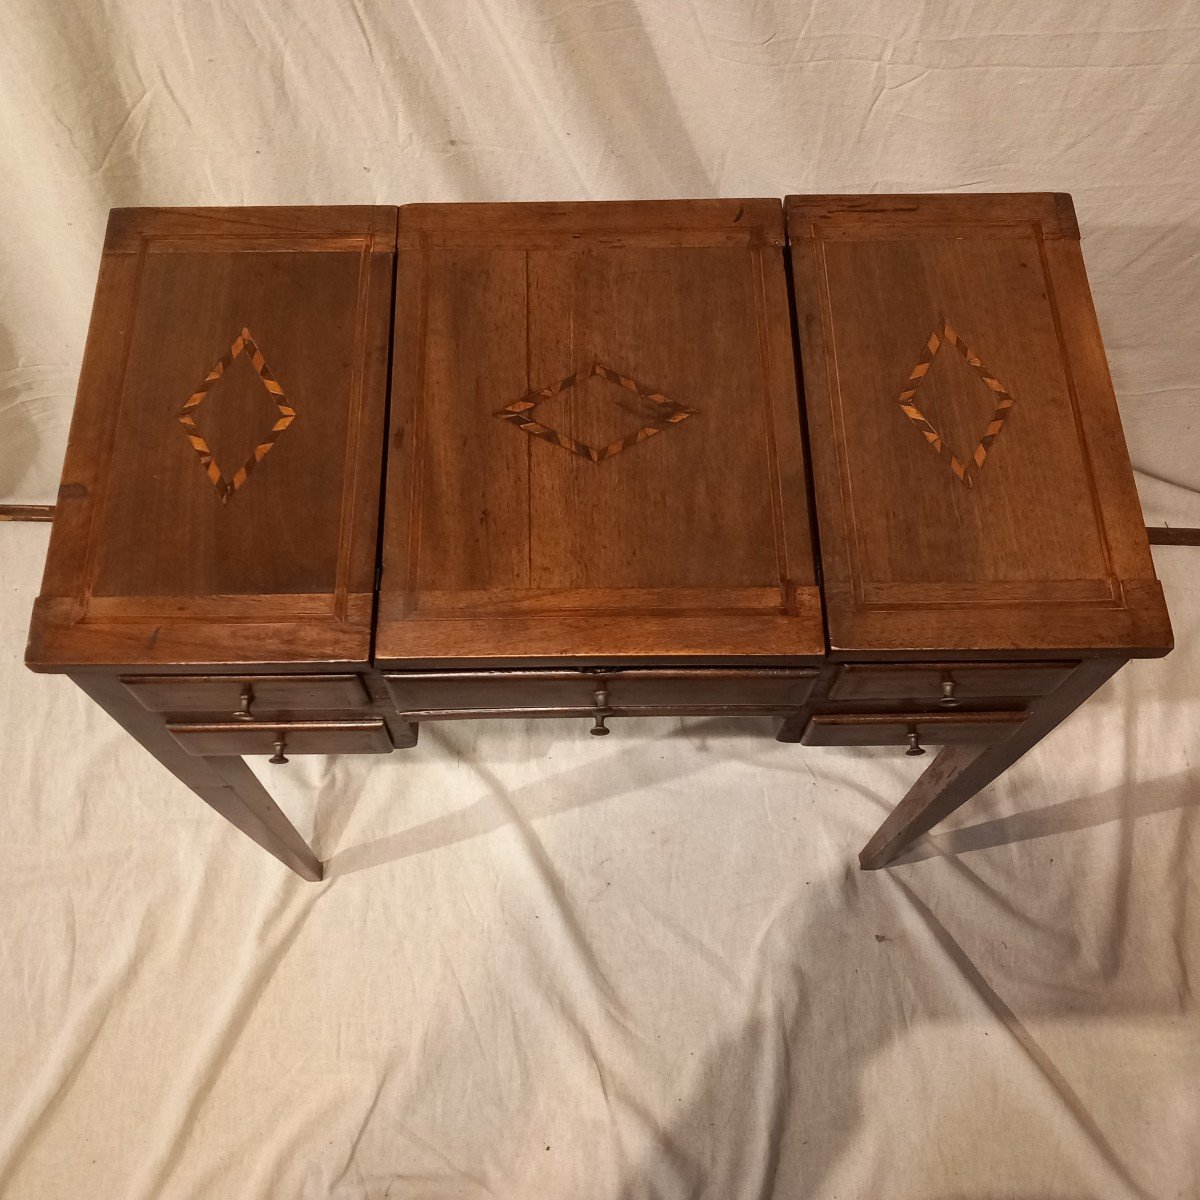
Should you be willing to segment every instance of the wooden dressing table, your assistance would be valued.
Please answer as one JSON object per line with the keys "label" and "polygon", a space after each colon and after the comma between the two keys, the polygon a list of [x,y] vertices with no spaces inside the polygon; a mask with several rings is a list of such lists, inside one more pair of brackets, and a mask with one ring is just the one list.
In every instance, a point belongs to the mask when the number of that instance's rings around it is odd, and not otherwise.
{"label": "wooden dressing table", "polygon": [[1131,657],[1166,654],[1172,634],[1151,558],[1067,195],[831,196],[709,201],[247,209],[114,210],[110,220],[41,595],[36,604],[26,662],[35,670],[67,673],[190,789],[295,872],[318,881],[322,866],[241,757],[385,752],[414,745],[423,721],[577,715],[596,736],[624,718],[657,714],[773,714],[782,741],[941,750],[860,856],[864,868],[883,866],[1027,751]]}

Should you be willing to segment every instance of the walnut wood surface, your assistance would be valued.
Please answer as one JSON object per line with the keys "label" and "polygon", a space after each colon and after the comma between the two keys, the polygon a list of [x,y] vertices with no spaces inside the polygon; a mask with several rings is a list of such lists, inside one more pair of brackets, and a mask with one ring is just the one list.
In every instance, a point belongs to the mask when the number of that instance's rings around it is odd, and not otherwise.
{"label": "walnut wood surface", "polygon": [[787,211],[831,650],[838,657],[934,656],[940,651],[1039,651],[1163,654],[1172,646],[1169,621],[1153,568],[1083,264],[1069,196],[788,197]]}
{"label": "walnut wood surface", "polygon": [[111,215],[42,590],[31,635],[29,663],[39,670],[85,664],[151,664],[296,661],[365,662],[369,658],[394,243],[394,208],[117,210]]}
{"label": "walnut wood surface", "polygon": [[814,573],[783,261],[782,207],[776,199],[602,204],[408,206],[400,214],[392,420],[376,659],[381,665],[568,660],[814,658],[824,654],[824,637]]}

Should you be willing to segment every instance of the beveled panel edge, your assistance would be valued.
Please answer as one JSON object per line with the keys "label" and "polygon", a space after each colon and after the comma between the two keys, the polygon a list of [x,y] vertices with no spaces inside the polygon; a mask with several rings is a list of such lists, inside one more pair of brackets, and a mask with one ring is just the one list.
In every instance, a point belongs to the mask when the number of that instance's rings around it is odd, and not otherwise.
{"label": "beveled panel edge", "polygon": [[547,202],[455,203],[417,203],[398,207],[398,246],[414,245],[419,238],[433,233],[551,235],[569,239],[616,234],[646,235],[731,230],[754,230],[759,240],[781,247],[784,243],[783,202],[777,197],[683,200],[635,200]]}
{"label": "beveled panel edge", "polygon": [[750,623],[742,616],[646,616],[631,622],[603,614],[471,619],[391,619],[381,614],[376,632],[375,665],[380,670],[423,667],[478,666],[516,664],[530,666],[583,663],[645,663],[649,665],[774,662],[819,663],[827,657],[819,591],[814,587],[796,590],[798,616],[777,615],[757,616]]}
{"label": "beveled panel edge", "polygon": [[[1077,241],[1043,242],[1040,248],[1056,332],[1086,454],[1090,478],[1104,530],[1106,551],[1113,573],[1129,588],[1131,581],[1156,580],[1156,576],[1145,523],[1114,388],[1081,248]],[[1080,416],[1080,400],[1088,397],[1087,421]]]}
{"label": "beveled panel edge", "polygon": [[176,622],[143,618],[122,622],[71,622],[55,618],[52,609],[63,602],[56,597],[40,597],[35,601],[25,658],[26,667],[39,673],[58,673],[98,667],[127,671],[167,667],[237,670],[257,665],[300,665],[305,669],[357,669],[370,664],[372,594],[351,595],[346,621],[300,617],[290,620],[232,620],[226,616]]}
{"label": "beveled panel edge", "polygon": [[331,243],[346,242],[346,250],[358,249],[364,243],[381,252],[393,251],[395,244],[396,205],[359,205],[355,206],[143,207],[115,208],[110,210],[104,245],[104,254],[137,253],[144,240],[169,242],[174,240],[187,241],[190,249],[203,249],[206,243],[215,243],[211,249],[257,251],[274,244],[282,246],[311,242],[329,250]]}
{"label": "beveled panel edge", "polygon": [[[855,608],[851,594],[836,586],[826,590],[831,661],[868,661],[879,658],[900,661],[934,661],[947,655],[963,659],[1037,659],[1051,654],[1083,659],[1160,657],[1172,651],[1174,641],[1160,582],[1152,580],[1125,584],[1126,604],[1120,608],[1062,604],[1047,605],[1038,617],[1036,638],[1029,637],[1030,607],[1025,604],[987,606],[938,606],[935,610],[941,635],[935,642],[929,637],[929,614],[921,611]],[[931,597],[936,598],[936,587],[930,586]]]}
{"label": "beveled panel edge", "polygon": [[783,203],[789,240],[815,238],[819,227],[836,225],[845,217],[862,226],[865,218],[879,216],[891,227],[933,227],[959,224],[1040,226],[1044,237],[1078,239],[1080,235],[1072,197],[1069,193],[1035,192],[991,193],[971,192],[967,193],[849,194],[786,195]]}

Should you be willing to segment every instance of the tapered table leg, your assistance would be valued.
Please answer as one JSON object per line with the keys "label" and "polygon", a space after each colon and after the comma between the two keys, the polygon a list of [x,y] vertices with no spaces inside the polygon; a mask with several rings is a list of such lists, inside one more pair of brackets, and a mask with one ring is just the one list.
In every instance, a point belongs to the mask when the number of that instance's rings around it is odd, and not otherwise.
{"label": "tapered table leg", "polygon": [[114,676],[80,673],[72,675],[73,680],[149,751],[167,769],[223,817],[301,877],[314,882],[322,879],[322,864],[244,761],[237,757],[200,757],[187,754],[168,732],[161,718],[141,708]]}
{"label": "tapered table leg", "polygon": [[956,745],[944,747],[859,854],[861,868],[870,870],[886,866],[915,841],[990,783],[1054,728],[1124,664],[1125,659],[1100,659],[1084,662],[1058,691],[1042,700],[1012,736],[1002,743],[989,745]]}
{"label": "tapered table leg", "polygon": [[203,789],[185,779],[196,793],[237,828],[304,879],[315,882],[323,878],[322,864],[245,762],[240,757],[212,757],[201,760],[226,785]]}
{"label": "tapered table leg", "polygon": [[[1001,764],[997,753],[1002,745],[950,745],[942,749],[859,854],[860,867],[870,870],[884,866],[901,853],[916,839],[948,815],[1004,770],[1010,759]],[[969,777],[975,764],[980,764],[988,779],[973,783]],[[989,752],[998,760],[990,774],[982,762]]]}

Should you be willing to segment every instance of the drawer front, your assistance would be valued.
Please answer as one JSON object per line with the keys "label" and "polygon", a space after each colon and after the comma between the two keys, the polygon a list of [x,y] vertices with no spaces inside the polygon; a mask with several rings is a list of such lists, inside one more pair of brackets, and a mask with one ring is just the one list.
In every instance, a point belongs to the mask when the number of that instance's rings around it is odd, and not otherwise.
{"label": "drawer front", "polygon": [[812,669],[682,669],[576,670],[392,673],[384,676],[395,703],[404,715],[503,712],[589,712],[598,707],[625,710],[649,709],[679,711],[732,708],[748,711],[783,711],[801,706],[811,691],[818,672]]}
{"label": "drawer front", "polygon": [[1001,698],[1025,699],[1050,694],[1066,681],[1078,662],[1044,663],[842,664],[829,693],[830,700],[903,700],[950,709],[965,701]]}
{"label": "drawer front", "polygon": [[276,723],[202,722],[172,722],[166,727],[188,753],[200,756],[302,754],[389,753],[393,746],[381,717],[361,720],[281,721]]}
{"label": "drawer front", "polygon": [[154,712],[207,713],[245,720],[264,713],[319,709],[336,710],[370,707],[371,701],[359,675],[136,676],[123,678],[123,682],[144,707]]}
{"label": "drawer front", "polygon": [[814,669],[717,669],[634,670],[615,672],[610,677],[610,703],[615,707],[634,706],[687,708],[691,706],[778,709],[796,708],[805,703],[819,673]]}
{"label": "drawer front", "polygon": [[990,744],[1005,741],[1028,717],[1023,712],[979,712],[952,714],[918,711],[909,713],[881,714],[850,713],[814,715],[809,721],[800,741],[806,745],[846,746],[872,746],[911,745],[911,736],[915,733],[919,744],[977,743]]}

